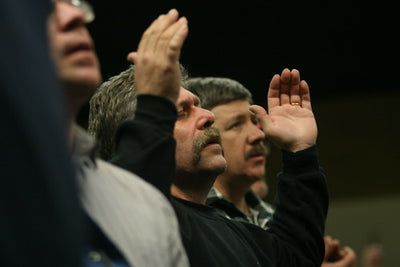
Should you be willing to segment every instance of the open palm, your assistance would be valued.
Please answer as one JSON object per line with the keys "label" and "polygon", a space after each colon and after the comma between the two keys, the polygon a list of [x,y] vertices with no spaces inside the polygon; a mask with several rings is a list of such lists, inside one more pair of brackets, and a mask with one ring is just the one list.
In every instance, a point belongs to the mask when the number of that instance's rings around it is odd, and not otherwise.
{"label": "open palm", "polygon": [[314,115],[312,111],[309,91],[309,87],[305,81],[301,81],[299,72],[295,69],[291,71],[285,68],[280,75],[276,74],[271,80],[268,95],[268,105],[269,115],[261,106],[251,106],[252,111],[256,113],[262,127],[269,139],[281,148],[294,152],[308,148],[316,143],[317,133],[317,127]]}

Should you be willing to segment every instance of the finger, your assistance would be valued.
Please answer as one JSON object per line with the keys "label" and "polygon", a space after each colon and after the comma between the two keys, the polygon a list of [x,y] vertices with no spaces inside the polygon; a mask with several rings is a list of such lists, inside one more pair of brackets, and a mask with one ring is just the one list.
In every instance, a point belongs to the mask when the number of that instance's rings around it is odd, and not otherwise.
{"label": "finger", "polygon": [[332,238],[329,236],[325,236],[324,238],[325,250],[324,261],[328,261],[329,258],[331,254],[331,246]]}
{"label": "finger", "polygon": [[312,110],[311,102],[310,93],[309,87],[306,81],[302,80],[300,83],[300,94],[302,107],[307,109]]}
{"label": "finger", "polygon": [[158,43],[162,37],[165,33],[171,26],[172,25],[176,24],[177,20],[179,16],[178,11],[175,9],[171,9],[163,19],[161,19],[159,24],[154,28],[153,33],[150,38],[149,41],[149,47],[150,51],[155,52],[156,52],[159,44]]}
{"label": "finger", "polygon": [[337,239],[332,239],[332,245],[338,248],[339,251],[340,245],[340,241]]}
{"label": "finger", "polygon": [[330,236],[326,236],[324,237],[325,247],[325,251],[324,262],[335,262],[341,258],[342,256],[340,249],[340,242],[338,239],[334,239]]}
{"label": "finger", "polygon": [[335,240],[331,238],[326,238],[325,241],[325,255],[324,260],[327,261],[332,261],[338,258],[339,247],[339,243],[338,240]]}
{"label": "finger", "polygon": [[132,63],[135,63],[135,61],[137,57],[137,52],[130,52],[127,56],[127,60]]}
{"label": "finger", "polygon": [[280,101],[281,105],[288,104],[290,104],[290,87],[291,77],[291,73],[289,69],[286,68],[282,71],[280,81]]}
{"label": "finger", "polygon": [[178,16],[178,14],[177,10],[173,9],[171,9],[167,14],[163,15],[161,15],[155,20],[153,22],[146,30],[143,34],[141,40],[139,44],[138,51],[142,53],[151,52],[153,52],[155,47],[156,42],[160,35],[164,30],[166,28],[176,20]]}
{"label": "finger", "polygon": [[149,40],[150,40],[150,36],[153,32],[155,27],[156,28],[157,27],[161,20],[165,19],[165,15],[160,15],[157,19],[153,21],[151,25],[144,31],[139,42],[138,48],[137,50],[141,52],[146,51],[146,48],[148,48]]}
{"label": "finger", "polygon": [[344,257],[339,261],[343,264],[340,266],[356,267],[357,265],[357,258],[355,253],[354,250],[349,247],[346,247],[343,249],[344,253]]}
{"label": "finger", "polygon": [[270,111],[272,107],[273,108],[277,106],[280,106],[280,75],[276,74],[275,74],[271,80],[270,85],[269,83],[268,97],[267,102],[268,100],[268,108]]}
{"label": "finger", "polygon": [[169,27],[164,32],[160,37],[158,41],[157,47],[157,51],[156,53],[159,58],[163,58],[165,52],[173,60],[179,60],[180,50],[187,35],[188,30],[187,25],[187,20],[185,17],[181,17],[179,20]]}
{"label": "finger", "polygon": [[251,105],[249,108],[251,112],[252,112],[256,115],[260,116],[264,116],[268,114],[267,113],[266,110],[262,107],[258,105]]}
{"label": "finger", "polygon": [[299,103],[301,107],[300,87],[300,74],[298,70],[294,69],[291,72],[291,77],[289,86],[290,90],[290,103]]}
{"label": "finger", "polygon": [[179,60],[182,46],[188,34],[188,27],[187,22],[185,23],[180,23],[182,24],[177,31],[173,36],[171,39],[169,49],[167,53],[168,53],[168,57],[172,60]]}

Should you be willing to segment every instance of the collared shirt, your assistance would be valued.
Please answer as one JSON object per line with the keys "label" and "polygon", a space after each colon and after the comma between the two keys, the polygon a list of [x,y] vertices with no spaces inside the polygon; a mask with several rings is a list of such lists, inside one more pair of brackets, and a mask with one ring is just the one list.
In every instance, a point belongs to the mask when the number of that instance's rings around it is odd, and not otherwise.
{"label": "collared shirt", "polygon": [[162,193],[154,187],[137,176],[116,166],[95,157],[95,140],[82,129],[77,126],[75,128],[74,142],[72,146],[73,157],[78,167],[78,181],[81,202],[89,217],[115,246],[131,266],[139,267],[144,266],[189,266],[188,260],[180,236],[176,215],[170,203]]}
{"label": "collared shirt", "polygon": [[246,193],[245,198],[246,202],[250,209],[250,213],[246,214],[241,211],[231,202],[227,199],[214,187],[212,187],[208,195],[207,201],[207,205],[217,208],[221,213],[224,216],[231,219],[242,221],[246,221],[261,227],[264,229],[268,229],[268,223],[271,219],[273,215],[274,211],[273,207],[269,204],[261,200],[254,192],[250,190]]}

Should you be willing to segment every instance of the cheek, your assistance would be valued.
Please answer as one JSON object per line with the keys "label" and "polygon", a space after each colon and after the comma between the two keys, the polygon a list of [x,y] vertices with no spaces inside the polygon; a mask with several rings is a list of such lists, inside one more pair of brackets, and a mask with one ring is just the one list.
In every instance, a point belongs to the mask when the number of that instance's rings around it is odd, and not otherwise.
{"label": "cheek", "polygon": [[185,156],[182,154],[186,154],[190,147],[190,143],[189,141],[190,139],[186,133],[181,127],[176,127],[175,125],[174,136],[174,137],[176,141],[176,151],[177,156],[181,157]]}
{"label": "cheek", "polygon": [[224,147],[224,157],[226,158],[228,165],[233,168],[240,168],[244,161],[244,153],[242,149],[234,143],[225,144],[223,145]]}
{"label": "cheek", "polygon": [[223,135],[221,136],[222,140],[222,144],[224,148],[225,153],[228,155],[235,155],[244,154],[244,148],[243,143],[241,138],[237,136],[233,137],[231,136],[227,137]]}
{"label": "cheek", "polygon": [[176,144],[178,148],[182,143],[184,140],[183,128],[179,125],[177,124],[179,123],[176,123],[174,129],[174,139],[176,140]]}
{"label": "cheek", "polygon": [[235,152],[228,154],[230,155],[226,157],[226,159],[228,163],[231,167],[236,169],[237,168],[243,168],[244,161],[244,157],[242,153],[238,153],[237,151],[233,151]]}

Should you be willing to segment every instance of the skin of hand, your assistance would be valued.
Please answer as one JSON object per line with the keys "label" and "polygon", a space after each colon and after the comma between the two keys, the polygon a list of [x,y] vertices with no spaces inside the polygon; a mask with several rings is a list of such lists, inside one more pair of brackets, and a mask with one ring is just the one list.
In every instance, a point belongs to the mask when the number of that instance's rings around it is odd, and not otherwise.
{"label": "skin of hand", "polygon": [[363,259],[363,267],[379,267],[383,266],[383,249],[382,245],[378,244],[371,244],[364,248],[362,257]]}
{"label": "skin of hand", "polygon": [[[268,114],[263,107],[255,105],[251,106],[250,110],[255,113],[268,139],[275,143],[279,148],[294,152],[300,151],[316,144],[317,135],[318,131],[314,115],[312,111],[311,104],[309,86],[304,80],[300,80],[300,75],[299,71],[295,69],[291,70],[285,68],[280,75],[274,75],[269,85],[268,98]],[[296,106],[290,103],[298,103]]]}
{"label": "skin of hand", "polygon": [[149,94],[161,96],[168,98],[175,104],[178,97],[181,83],[181,75],[179,61],[181,49],[188,34],[188,20],[184,17],[179,18],[178,10],[172,9],[166,14],[160,15],[147,29],[142,36],[137,51],[128,54],[127,59],[135,64],[135,82],[138,94]]}
{"label": "skin of hand", "polygon": [[357,267],[357,258],[355,252],[349,247],[345,247],[342,249],[340,249],[340,243],[337,239],[333,239],[329,236],[324,237],[325,245],[325,255],[324,260],[321,267]]}

